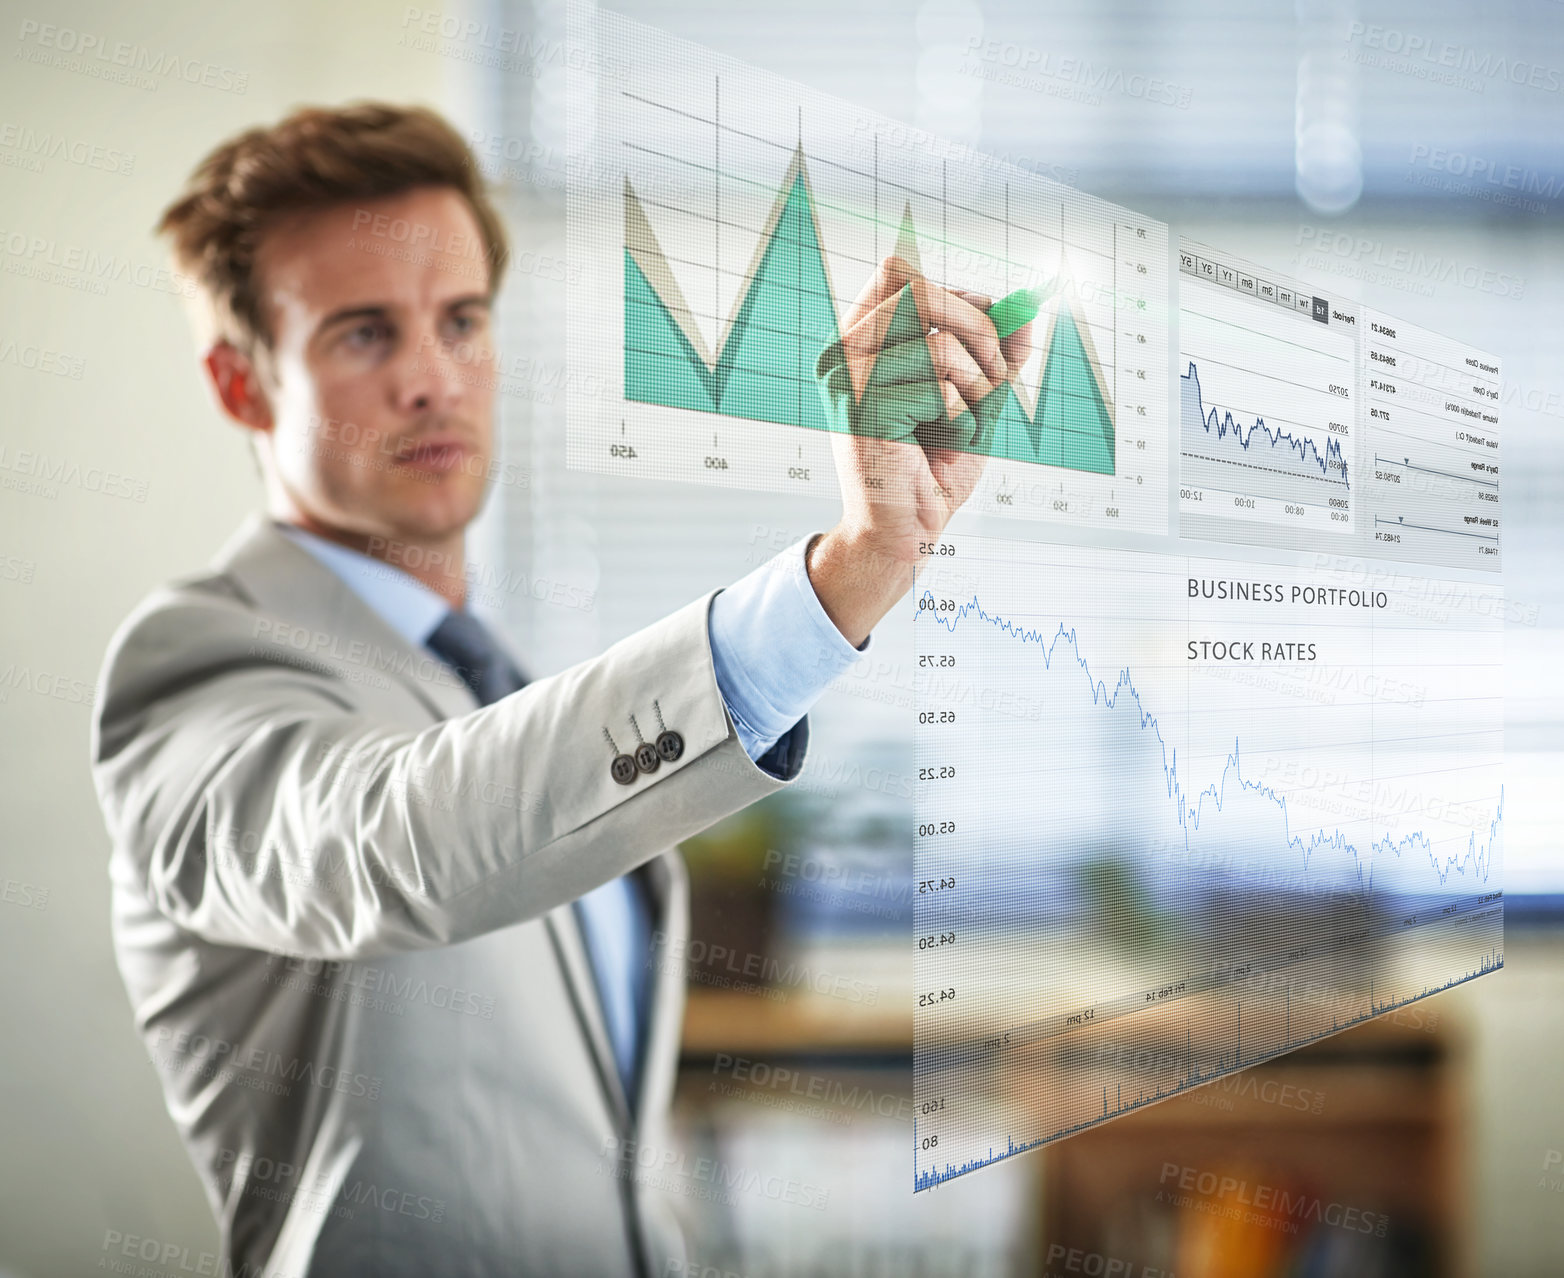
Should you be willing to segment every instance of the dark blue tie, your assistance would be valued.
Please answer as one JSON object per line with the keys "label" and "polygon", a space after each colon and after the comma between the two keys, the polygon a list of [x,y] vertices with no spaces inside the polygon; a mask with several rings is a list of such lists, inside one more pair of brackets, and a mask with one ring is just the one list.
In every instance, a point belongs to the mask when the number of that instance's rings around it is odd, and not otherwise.
{"label": "dark blue tie", "polygon": [[[638,1090],[641,1038],[648,984],[645,957],[650,945],[650,909],[636,871],[573,902],[578,924],[587,948],[621,1080],[633,1108]],[[463,609],[451,609],[425,642],[425,646],[449,665],[485,706],[524,687],[526,679],[481,623]],[[628,971],[614,963],[609,955],[616,949],[632,954]],[[615,937],[610,931],[621,929],[628,917],[631,935]]]}
{"label": "dark blue tie", "polygon": [[527,680],[477,619],[463,609],[451,609],[425,642],[427,647],[449,665],[472,691],[482,705],[488,705],[523,687]]}

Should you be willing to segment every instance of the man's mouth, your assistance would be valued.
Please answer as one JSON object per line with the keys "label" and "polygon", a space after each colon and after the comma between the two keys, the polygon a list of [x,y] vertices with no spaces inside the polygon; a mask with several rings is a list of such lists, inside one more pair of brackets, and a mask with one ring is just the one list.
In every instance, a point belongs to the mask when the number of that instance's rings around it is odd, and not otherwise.
{"label": "man's mouth", "polygon": [[399,450],[396,464],[415,469],[434,472],[448,472],[459,468],[471,451],[467,445],[455,440],[422,441]]}

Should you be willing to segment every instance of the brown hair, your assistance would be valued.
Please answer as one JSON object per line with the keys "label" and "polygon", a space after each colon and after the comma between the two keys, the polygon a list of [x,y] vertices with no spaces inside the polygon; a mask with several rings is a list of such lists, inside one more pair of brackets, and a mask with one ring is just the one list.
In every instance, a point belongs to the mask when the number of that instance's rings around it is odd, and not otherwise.
{"label": "brown hair", "polygon": [[483,237],[491,293],[497,287],[509,256],[502,221],[490,202],[472,151],[449,123],[428,108],[361,103],[339,108],[301,108],[272,126],[249,130],[215,148],[194,170],[182,195],[163,212],[156,231],[171,237],[178,266],[196,278],[212,307],[217,334],[248,350],[256,343],[269,349],[272,338],[255,277],[256,254],[265,233],[291,214],[350,201],[387,197],[423,185],[455,188],[470,204]]}

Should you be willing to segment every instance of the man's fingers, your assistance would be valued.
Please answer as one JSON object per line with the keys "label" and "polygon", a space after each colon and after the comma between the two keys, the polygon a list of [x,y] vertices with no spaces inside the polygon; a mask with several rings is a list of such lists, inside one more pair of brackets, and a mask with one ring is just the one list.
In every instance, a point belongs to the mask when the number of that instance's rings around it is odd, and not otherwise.
{"label": "man's fingers", "polygon": [[1030,321],[1001,341],[1001,350],[1011,374],[1017,374],[1030,357],[1033,349],[1034,321]]}
{"label": "man's fingers", "polygon": [[911,265],[895,255],[882,259],[870,280],[844,318],[844,332],[853,328],[867,315],[887,300],[893,297],[916,275]]}
{"label": "man's fingers", "polygon": [[878,387],[863,397],[852,415],[851,426],[853,434],[872,438],[910,440],[919,425],[926,422],[937,421],[949,405],[942,389],[949,384],[926,379],[896,386]]}
{"label": "man's fingers", "polygon": [[[990,324],[986,339],[964,341],[959,330],[947,324],[928,334],[926,319],[920,313],[905,333],[891,330],[899,307],[903,307],[905,294],[898,294],[864,315],[843,338],[843,348],[854,369],[854,385],[897,383],[917,379],[931,363],[939,375],[949,377],[977,399],[1003,382],[1009,372]],[[979,323],[988,323],[981,313],[971,308]],[[947,309],[944,313],[948,320],[954,312]],[[896,328],[907,323],[905,315]]]}
{"label": "man's fingers", "polygon": [[[877,384],[890,380],[910,380],[902,376],[890,377],[896,366],[885,362],[886,352],[913,339],[921,346],[927,327],[916,314],[915,305],[907,302],[905,293],[899,290],[862,314],[850,325],[845,326],[840,344],[851,374],[856,394],[861,398],[871,381]],[[892,331],[894,320],[897,331]]]}
{"label": "man's fingers", "polygon": [[[993,325],[982,310],[952,292],[931,283],[923,277],[913,276],[902,286],[911,292],[913,326],[926,334],[931,327],[953,334],[968,351],[992,384],[996,385],[1008,376],[1008,368],[1002,348]],[[863,356],[876,350],[885,339],[899,308],[904,306],[904,292],[898,290],[872,304],[855,308],[844,325],[843,344],[849,355]],[[870,290],[861,301],[869,300]]]}
{"label": "man's fingers", "polygon": [[[917,309],[916,299],[908,300],[904,286],[864,311],[855,320],[849,315],[849,322],[844,323],[842,341],[849,353],[874,353],[889,338],[901,340],[926,334],[930,326]],[[907,328],[905,333],[890,333],[891,325],[899,311]]]}
{"label": "man's fingers", "polygon": [[925,450],[931,477],[940,490],[950,501],[952,513],[968,499],[980,480],[988,462],[987,455],[966,451],[931,448]]}
{"label": "man's fingers", "polygon": [[941,380],[939,384],[943,399],[946,415],[949,419],[954,420],[969,411],[968,406],[958,388],[948,380]]}
{"label": "man's fingers", "polygon": [[936,375],[954,384],[968,404],[976,405],[1002,382],[990,382],[966,347],[950,333],[942,330],[927,339]]}
{"label": "man's fingers", "polygon": [[906,341],[888,343],[865,359],[866,383],[874,387],[915,383],[931,379],[932,362],[926,338],[914,337]]}
{"label": "man's fingers", "polygon": [[1006,378],[1008,371],[995,328],[984,312],[954,293],[919,277],[909,282],[919,315],[926,324],[953,334],[966,348],[995,385]]}
{"label": "man's fingers", "polygon": [[874,359],[868,375],[868,384],[872,386],[903,385],[926,380],[946,380],[953,383],[969,403],[979,402],[995,389],[964,346],[948,333],[939,332],[884,347]]}
{"label": "man's fingers", "polygon": [[921,423],[916,430],[916,439],[926,449],[967,450],[973,448],[985,434],[980,405],[971,401],[949,382],[941,382],[945,413],[938,420]]}

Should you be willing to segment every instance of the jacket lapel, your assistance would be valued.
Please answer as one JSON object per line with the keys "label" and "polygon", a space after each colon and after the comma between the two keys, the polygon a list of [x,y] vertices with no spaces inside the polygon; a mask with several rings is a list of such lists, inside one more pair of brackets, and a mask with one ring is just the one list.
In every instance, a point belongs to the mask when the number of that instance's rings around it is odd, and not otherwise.
{"label": "jacket lapel", "polygon": [[600,1081],[621,1130],[628,1130],[630,1123],[630,1108],[613,1052],[589,956],[572,905],[565,905],[550,911],[545,919],[555,951],[566,979],[572,1002],[584,1035],[590,1046]]}
{"label": "jacket lapel", "polygon": [[608,1033],[590,959],[573,907],[564,905],[545,916],[584,1032],[590,1044],[602,1084],[614,1111],[626,1130],[641,1128],[644,1116],[664,1114],[671,1102],[677,1071],[678,1046],[682,1038],[684,999],[684,964],[679,960],[688,931],[687,875],[678,853],[664,853],[643,866],[651,914],[652,949],[645,960],[653,966],[649,986],[638,1102],[632,1115]]}
{"label": "jacket lapel", "polygon": [[[266,516],[258,513],[250,515],[214,560],[214,567],[236,581],[263,611],[305,628],[310,633],[312,647],[318,635],[328,655],[351,661],[349,645],[356,640],[368,654],[375,669],[395,678],[439,720],[470,713],[478,704],[459,678],[428,651],[411,646],[330,569],[282,534]],[[336,651],[331,646],[332,639],[340,641]],[[309,646],[300,655],[313,655]]]}
{"label": "jacket lapel", "polygon": [[677,850],[655,857],[645,868],[652,904],[652,951],[647,960],[653,964],[653,977],[648,994],[647,1022],[639,1100],[636,1111],[638,1125],[647,1115],[664,1116],[671,1103],[677,1072],[679,1048],[682,1038],[685,991],[685,965],[683,961],[689,929],[689,915],[686,867]]}

